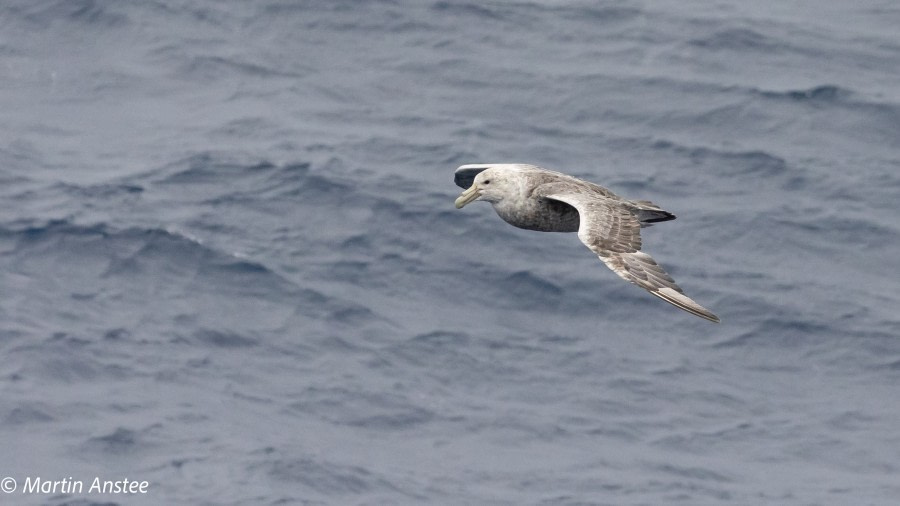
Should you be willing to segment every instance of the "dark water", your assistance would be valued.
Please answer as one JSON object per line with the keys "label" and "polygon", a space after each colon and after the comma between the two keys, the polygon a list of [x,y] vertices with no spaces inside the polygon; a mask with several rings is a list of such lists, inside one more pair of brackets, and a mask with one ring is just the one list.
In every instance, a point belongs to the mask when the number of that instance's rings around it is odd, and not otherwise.
{"label": "dark water", "polygon": [[[888,505],[900,498],[900,222],[900,10],[893,1],[762,2],[151,1],[21,0],[0,6],[0,474],[20,486],[3,504],[307,504],[648,505],[671,504]],[[676,310],[616,278],[571,234],[540,234],[507,227],[485,203],[454,210],[453,168],[473,162],[529,162],[591,179],[629,198],[653,200],[680,218],[645,230],[644,244],[693,297],[723,318],[717,326]],[[21,494],[25,478],[92,480],[148,480],[147,495]]]}

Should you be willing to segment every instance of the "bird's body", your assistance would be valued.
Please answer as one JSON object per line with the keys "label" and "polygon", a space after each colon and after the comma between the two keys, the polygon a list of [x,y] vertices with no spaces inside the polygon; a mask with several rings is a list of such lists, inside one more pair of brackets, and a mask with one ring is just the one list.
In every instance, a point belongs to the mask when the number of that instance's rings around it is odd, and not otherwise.
{"label": "bird's body", "polygon": [[524,229],[549,232],[578,232],[579,239],[619,276],[647,290],[652,294],[686,311],[711,321],[718,322],[718,317],[686,296],[668,274],[648,255],[640,251],[641,246],[640,229],[657,222],[672,220],[676,217],[648,201],[635,201],[624,199],[604,187],[557,172],[526,164],[475,164],[459,166],[455,174],[455,183],[466,189],[455,202],[458,209],[477,199],[490,202],[499,216],[509,224]]}

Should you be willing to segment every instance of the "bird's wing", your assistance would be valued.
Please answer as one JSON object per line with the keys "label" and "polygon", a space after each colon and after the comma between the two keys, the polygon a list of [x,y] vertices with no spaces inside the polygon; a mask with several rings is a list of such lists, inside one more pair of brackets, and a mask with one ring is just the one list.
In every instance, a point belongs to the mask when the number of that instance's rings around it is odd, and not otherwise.
{"label": "bird's wing", "polygon": [[590,249],[611,269],[622,278],[645,289],[655,296],[687,312],[714,322],[720,322],[718,317],[685,295],[683,291],[651,256],[641,251],[640,220],[619,202],[580,188],[567,189],[561,185],[547,184],[535,189],[534,195],[563,202],[572,206],[578,211],[580,220],[578,238]]}
{"label": "bird's wing", "polygon": [[454,183],[458,186],[464,189],[467,189],[472,186],[475,176],[491,166],[488,164],[472,164],[470,165],[464,165],[457,168],[454,174]]}

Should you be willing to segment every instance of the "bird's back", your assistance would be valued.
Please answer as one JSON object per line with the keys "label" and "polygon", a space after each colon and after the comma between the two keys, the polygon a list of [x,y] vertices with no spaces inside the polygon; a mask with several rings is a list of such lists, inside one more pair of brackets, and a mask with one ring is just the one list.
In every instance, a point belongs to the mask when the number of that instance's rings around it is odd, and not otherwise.
{"label": "bird's back", "polygon": [[[600,185],[565,174],[532,166],[524,166],[521,170],[525,173],[532,192],[538,187],[560,183],[565,187],[567,192],[575,192],[589,195],[598,199],[611,201],[624,207],[637,217],[643,227],[649,226],[655,223],[676,219],[675,215],[646,200],[629,200]],[[553,229],[521,227],[534,230],[555,231],[577,231],[578,224],[577,213],[574,208],[560,202],[549,199],[540,199],[547,203],[544,209],[552,215],[556,216],[549,226]],[[563,204],[564,208],[559,208],[556,204]],[[575,217],[568,216],[574,212]],[[574,226],[575,230],[570,229]]]}

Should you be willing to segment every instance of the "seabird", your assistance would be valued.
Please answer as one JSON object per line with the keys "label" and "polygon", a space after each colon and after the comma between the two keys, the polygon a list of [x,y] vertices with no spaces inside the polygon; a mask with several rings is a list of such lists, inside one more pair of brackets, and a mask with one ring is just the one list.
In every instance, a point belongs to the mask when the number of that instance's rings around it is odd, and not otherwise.
{"label": "seabird", "polygon": [[720,322],[719,318],[707,309],[685,295],[683,291],[651,256],[641,251],[640,229],[654,223],[674,220],[675,216],[649,201],[624,199],[606,188],[565,174],[526,164],[471,164],[460,166],[455,172],[455,183],[466,190],[454,201],[457,210],[476,200],[489,202],[504,221],[518,228],[548,232],[577,232],[580,240],[620,277],[646,290],[655,296],[685,311],[713,322]]}

